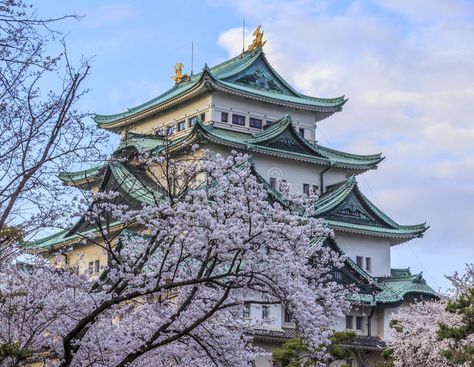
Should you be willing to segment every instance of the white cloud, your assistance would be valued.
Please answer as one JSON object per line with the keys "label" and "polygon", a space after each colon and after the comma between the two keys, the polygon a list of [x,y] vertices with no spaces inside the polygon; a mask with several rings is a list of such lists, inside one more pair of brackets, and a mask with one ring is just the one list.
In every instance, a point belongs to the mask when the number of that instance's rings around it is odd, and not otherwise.
{"label": "white cloud", "polygon": [[[264,2],[253,0],[235,2],[236,7],[253,26],[262,23],[268,42],[264,49],[270,61],[287,80],[307,94],[328,97],[344,94],[350,99],[343,111],[320,123],[320,141],[335,148],[364,153],[383,151],[387,157],[378,171],[365,174],[377,201],[387,213],[402,223],[427,220],[431,227],[424,240],[416,242],[416,248],[427,252],[422,256],[428,267],[439,262],[439,255],[449,250],[450,242],[465,257],[449,258],[460,270],[464,261],[474,260],[471,225],[474,215],[471,205],[474,201],[474,116],[472,105],[474,98],[474,15],[472,3],[461,1],[353,1],[344,7],[335,7],[334,2],[288,1]],[[218,42],[233,56],[240,51],[241,36],[237,28],[223,33]],[[441,284],[443,269],[438,267],[433,272]],[[366,187],[366,194],[374,200],[371,191]],[[406,257],[407,266],[413,261]]]}

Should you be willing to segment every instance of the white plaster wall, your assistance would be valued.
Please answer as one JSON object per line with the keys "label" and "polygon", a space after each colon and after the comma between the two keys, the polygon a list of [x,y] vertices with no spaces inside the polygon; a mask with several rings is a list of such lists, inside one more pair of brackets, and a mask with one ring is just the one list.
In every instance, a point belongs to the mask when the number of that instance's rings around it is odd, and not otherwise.
{"label": "white plaster wall", "polygon": [[221,111],[229,112],[229,123],[231,123],[231,118],[230,114],[233,112],[247,116],[247,127],[248,125],[248,116],[274,121],[278,120],[289,113],[295,126],[305,128],[305,138],[312,140],[316,139],[315,133],[316,115],[314,112],[298,110],[265,103],[261,103],[236,96],[230,96],[220,92],[212,92],[212,121],[221,121]]}
{"label": "white plaster wall", "polygon": [[185,120],[189,117],[201,114],[202,113],[206,113],[206,120],[210,120],[211,114],[210,110],[211,104],[211,94],[207,93],[194,98],[169,109],[158,113],[144,120],[139,121],[136,125],[132,125],[129,127],[129,131],[136,133],[150,134],[158,127],[166,126],[174,122]]}
{"label": "white plaster wall", "polygon": [[410,302],[406,301],[399,306],[395,308],[387,308],[383,310],[383,335],[380,336],[386,341],[390,341],[393,337],[391,333],[391,329],[389,324],[390,320],[393,316],[395,314],[401,309],[410,305]]}
{"label": "white plaster wall", "polygon": [[[320,186],[320,172],[326,168],[315,164],[280,158],[269,155],[253,153],[253,157],[257,172],[268,181],[273,177],[287,180],[292,192],[299,193],[303,192],[303,183]],[[346,179],[346,172],[344,169],[332,168],[324,173],[324,187],[334,184]]]}
{"label": "white plaster wall", "polygon": [[[320,173],[326,167],[314,164],[276,157],[271,155],[257,153],[253,153],[252,157],[255,163],[255,167],[258,173],[269,182],[271,176],[281,179],[285,179],[290,186],[291,192],[300,193],[303,191],[303,183],[320,186]],[[346,170],[338,168],[332,168],[324,173],[324,186],[332,185],[346,179]],[[228,156],[233,148],[229,148],[219,145],[211,144],[207,144],[201,148],[209,149],[224,156]]]}
{"label": "white plaster wall", "polygon": [[379,237],[365,236],[347,233],[339,231],[335,231],[335,239],[337,243],[344,252],[348,256],[355,262],[356,260],[356,256],[363,256],[365,262],[365,257],[371,257],[372,269],[373,270],[368,273],[375,277],[384,276],[390,276],[390,243],[389,239]]}
{"label": "white plaster wall", "polygon": [[[370,308],[366,307],[351,310],[348,314],[354,316],[353,323],[353,329],[346,329],[346,325],[345,316],[334,316],[332,320],[332,328],[337,331],[346,331],[344,330],[352,331],[360,335],[368,335],[368,317],[370,314]],[[376,312],[370,320],[371,326],[371,336],[378,336],[379,319]],[[356,330],[356,323],[355,319],[358,315],[363,317],[363,326],[362,330]]]}

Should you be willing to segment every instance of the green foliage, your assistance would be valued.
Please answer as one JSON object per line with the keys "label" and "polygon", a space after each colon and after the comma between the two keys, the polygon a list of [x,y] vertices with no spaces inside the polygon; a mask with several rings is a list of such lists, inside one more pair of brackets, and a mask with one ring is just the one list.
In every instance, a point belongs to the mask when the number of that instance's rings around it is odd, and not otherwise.
{"label": "green foliage", "polygon": [[274,360],[280,363],[282,367],[307,367],[311,366],[310,362],[311,362],[308,358],[308,350],[301,339],[302,338],[296,337],[287,341],[283,344],[282,348],[278,348],[273,351],[272,356]]}
{"label": "green foliage", "polygon": [[[378,362],[377,367],[393,367],[394,365],[393,360],[393,356],[394,350],[391,348],[385,348],[381,353],[381,358],[382,360]],[[396,321],[395,325],[399,325],[399,322],[395,320],[391,321]],[[392,323],[393,322],[389,323],[392,324]]]}
{"label": "green foliage", "polygon": [[[272,354],[273,359],[281,364],[282,367],[307,367],[314,366],[317,361],[310,356],[308,349],[300,337],[296,337],[285,342],[282,347],[274,350]],[[352,343],[357,336],[355,332],[340,331],[332,333],[334,334],[328,339],[332,342],[328,347],[328,351],[331,356],[331,361],[345,359],[353,356],[353,353],[350,348],[344,346]]]}
{"label": "green foliage", "polygon": [[348,358],[352,356],[353,352],[348,348],[342,345],[348,345],[355,341],[357,334],[351,331],[341,331],[339,332],[334,332],[332,336],[328,339],[331,341],[331,345],[329,347],[329,351],[334,360],[339,360]]}
{"label": "green foliage", "polygon": [[452,327],[445,324],[440,324],[438,335],[441,340],[446,339],[454,340],[449,349],[442,352],[444,357],[455,365],[467,364],[469,366],[474,367],[474,346],[469,344],[463,343],[468,337],[474,335],[474,288],[470,288],[468,292],[456,299],[448,302],[446,309],[449,312],[461,316],[462,320],[460,324]]}
{"label": "green foliage", "polygon": [[11,226],[5,225],[0,228],[0,243],[2,244],[15,242],[19,242],[23,240],[23,236],[24,234],[22,228],[18,226]]}
{"label": "green foliage", "polygon": [[395,319],[392,319],[389,323],[389,327],[400,333],[403,331],[403,327],[400,321]]}
{"label": "green foliage", "polygon": [[33,355],[31,351],[22,349],[20,342],[14,341],[8,341],[0,344],[0,361],[9,360],[7,359],[13,360],[19,362],[26,360]]}

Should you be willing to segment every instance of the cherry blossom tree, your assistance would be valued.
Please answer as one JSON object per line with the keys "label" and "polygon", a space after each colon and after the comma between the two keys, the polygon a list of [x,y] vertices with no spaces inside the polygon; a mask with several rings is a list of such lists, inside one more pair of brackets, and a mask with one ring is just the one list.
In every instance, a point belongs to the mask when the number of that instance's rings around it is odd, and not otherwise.
{"label": "cherry blossom tree", "polygon": [[[66,16],[58,18],[41,18],[35,9],[22,1],[12,0],[0,0],[0,126],[2,133],[0,137],[0,234],[9,232],[9,227],[21,225],[21,230],[26,236],[39,228],[47,227],[54,223],[64,208],[63,201],[64,189],[56,177],[57,173],[75,164],[102,159],[98,144],[106,139],[106,135],[85,119],[89,114],[77,110],[77,103],[86,90],[81,87],[89,72],[89,65],[86,60],[72,61],[67,49],[63,34],[55,29],[60,21],[77,20],[78,16]],[[7,243],[3,243],[0,250],[5,249]]]}
{"label": "cherry blossom tree", "polygon": [[391,323],[393,338],[389,343],[390,350],[396,366],[436,366],[473,366],[472,353],[474,342],[473,318],[474,296],[474,268],[472,264],[466,266],[466,273],[462,276],[456,273],[447,277],[451,282],[453,287],[448,294],[442,295],[440,301],[421,301],[400,309],[392,318]]}
{"label": "cherry blossom tree", "polygon": [[[100,366],[244,366],[261,352],[251,346],[252,331],[265,326],[264,322],[242,318],[247,303],[269,304],[282,303],[293,313],[299,334],[316,360],[324,360],[331,335],[331,318],[348,309],[347,290],[332,280],[333,270],[343,265],[343,257],[319,240],[332,233],[311,215],[315,197],[290,196],[286,190],[276,199],[256,176],[249,156],[234,153],[227,158],[193,147],[177,156],[170,151],[154,156],[127,156],[118,161],[109,160],[109,166],[127,164],[135,169],[132,177],[124,177],[122,183],[90,196],[88,209],[77,229],[80,244],[99,247],[106,251],[109,260],[106,270],[96,279],[76,274],[75,269],[67,267],[56,269],[38,261],[26,270],[15,268],[2,274],[0,297],[0,339],[7,348],[3,358],[13,364],[43,355],[47,364],[65,367],[89,365]],[[153,180],[137,188],[147,200],[139,206],[131,203],[120,189],[121,184],[132,178],[146,177]],[[57,256],[67,256],[67,248]]]}

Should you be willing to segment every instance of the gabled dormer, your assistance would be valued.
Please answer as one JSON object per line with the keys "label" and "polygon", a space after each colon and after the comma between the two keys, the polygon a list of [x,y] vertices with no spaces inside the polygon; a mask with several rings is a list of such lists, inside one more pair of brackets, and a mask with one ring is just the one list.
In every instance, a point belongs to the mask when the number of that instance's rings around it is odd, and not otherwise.
{"label": "gabled dormer", "polygon": [[333,186],[317,201],[315,211],[317,216],[325,219],[330,226],[337,231],[370,236],[388,238],[392,246],[409,240],[414,238],[421,237],[428,227],[423,223],[412,225],[400,225],[392,219],[365,197],[359,189],[355,176],[351,176],[349,179]]}

